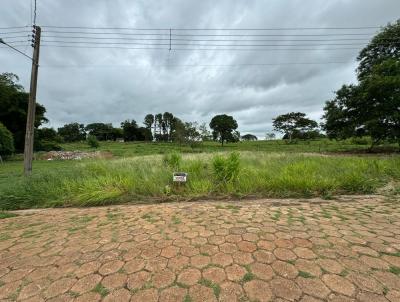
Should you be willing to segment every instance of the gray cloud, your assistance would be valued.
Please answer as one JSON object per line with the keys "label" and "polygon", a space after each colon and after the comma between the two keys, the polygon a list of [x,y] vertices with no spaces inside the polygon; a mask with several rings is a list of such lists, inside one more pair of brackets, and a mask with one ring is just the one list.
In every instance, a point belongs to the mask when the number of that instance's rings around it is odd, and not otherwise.
{"label": "gray cloud", "polygon": [[[84,123],[102,121],[117,124],[130,117],[141,122],[145,114],[169,111],[185,120],[208,122],[214,114],[225,113],[232,114],[238,121],[241,133],[253,133],[262,137],[266,131],[271,130],[271,119],[277,115],[291,111],[303,111],[319,121],[322,114],[323,105],[343,83],[355,82],[356,57],[359,50],[331,50],[327,47],[309,51],[189,51],[63,48],[43,47],[41,51],[38,91],[38,101],[46,106],[50,126],[57,127],[65,123],[77,121]],[[322,1],[318,0],[232,1],[185,1],[181,0],[167,1],[90,0],[86,1],[73,0],[67,1],[38,0],[38,25],[159,28],[260,28],[283,27],[348,27],[384,25],[398,18],[399,0],[342,0]],[[0,27],[25,25],[30,23],[30,0],[1,0]],[[0,48],[0,72],[13,72],[19,75],[25,88],[29,88],[30,61],[6,48]],[[342,62],[335,64],[244,66],[248,64],[267,64],[279,62]],[[32,52],[28,46],[20,50]],[[288,41],[279,44],[292,43]]]}

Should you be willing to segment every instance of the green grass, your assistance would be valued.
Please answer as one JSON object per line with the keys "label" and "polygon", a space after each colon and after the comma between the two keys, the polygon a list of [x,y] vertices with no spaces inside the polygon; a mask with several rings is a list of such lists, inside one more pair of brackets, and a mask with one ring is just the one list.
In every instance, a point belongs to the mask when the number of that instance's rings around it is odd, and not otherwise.
{"label": "green grass", "polygon": [[98,283],[93,289],[92,291],[97,293],[101,295],[102,298],[103,296],[103,298],[108,295],[109,291],[108,289],[104,287],[101,283]]}
{"label": "green grass", "polygon": [[11,213],[10,212],[0,211],[0,219],[4,219],[18,216],[17,214]]}
{"label": "green grass", "polygon": [[221,290],[220,286],[218,284],[214,283],[210,280],[203,278],[201,279],[200,279],[198,283],[207,287],[211,288],[213,291],[216,298],[218,299],[220,294]]}
{"label": "green grass", "polygon": [[243,282],[248,282],[254,279],[255,277],[253,273],[249,272],[248,272],[243,276],[242,281]]}
{"label": "green grass", "polygon": [[[73,161],[34,161],[32,177],[26,178],[21,175],[22,163],[17,161],[4,163],[0,167],[0,210],[7,210],[40,207],[87,206],[105,205],[128,202],[148,202],[219,197],[243,197],[247,196],[284,198],[289,197],[306,197],[346,194],[355,194],[372,193],[391,181],[400,182],[400,157],[396,156],[383,157],[373,156],[322,156],[315,154],[252,152],[244,151],[240,153],[240,170],[236,181],[227,183],[222,186],[215,181],[212,162],[214,148],[221,150],[215,143],[208,148],[209,153],[183,155],[180,169],[189,173],[188,184],[176,187],[172,182],[172,169],[164,164],[161,155],[136,156],[128,158],[122,158]],[[142,148],[143,155],[152,148],[167,146],[166,152],[177,145],[169,144],[146,144],[102,143],[118,148]],[[224,148],[223,150],[241,149],[241,143]],[[272,142],[258,142],[260,150]],[[240,210],[237,206],[226,208],[236,212]],[[279,220],[281,213],[275,213],[273,219]],[[327,219],[333,216],[325,210],[324,215]],[[257,146],[256,143],[243,144],[243,146]],[[302,146],[297,146],[299,152],[303,153]],[[153,221],[154,217],[145,218]]]}
{"label": "green grass", "polygon": [[400,276],[400,267],[394,266],[390,266],[389,271],[394,274]]}
{"label": "green grass", "polygon": [[[109,152],[118,157],[127,157],[147,155],[164,154],[173,152],[188,153],[202,153],[228,151],[253,151],[276,152],[337,152],[364,151],[368,149],[369,145],[359,145],[352,143],[352,139],[341,141],[337,141],[326,139],[321,139],[317,140],[299,141],[295,143],[289,143],[283,140],[263,141],[251,141],[225,144],[223,147],[217,142],[211,142],[197,143],[189,145],[186,144],[180,145],[172,143],[158,142],[128,142],[124,143],[114,142],[100,142],[100,146],[96,150]],[[64,150],[71,151],[77,150],[92,151],[94,150],[88,146],[86,142],[70,143],[61,145]],[[394,144],[381,145],[381,148],[395,150],[399,148]]]}
{"label": "green grass", "polygon": [[315,278],[313,275],[307,272],[303,271],[299,271],[298,275],[303,278]]}

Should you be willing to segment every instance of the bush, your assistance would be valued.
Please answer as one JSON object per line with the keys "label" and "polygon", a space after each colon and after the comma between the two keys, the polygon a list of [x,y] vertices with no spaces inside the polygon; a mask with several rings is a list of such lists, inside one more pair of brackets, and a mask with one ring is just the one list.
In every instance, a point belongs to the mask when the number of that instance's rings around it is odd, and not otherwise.
{"label": "bush", "polygon": [[4,156],[11,155],[14,151],[14,142],[12,133],[1,123],[0,124],[0,156]]}
{"label": "bush", "polygon": [[213,159],[213,175],[215,179],[219,184],[223,184],[232,183],[237,181],[240,169],[240,157],[239,153],[233,152],[228,157],[216,156]]}
{"label": "bush", "polygon": [[175,152],[172,153],[164,155],[163,159],[163,163],[167,166],[175,170],[179,170],[181,165],[182,159],[181,155],[179,153]]}
{"label": "bush", "polygon": [[354,137],[351,139],[351,143],[355,145],[368,145],[370,144],[370,140],[368,138],[364,137]]}
{"label": "bush", "polygon": [[99,143],[96,137],[97,136],[91,135],[90,134],[87,138],[87,142],[90,147],[93,148],[97,148],[99,147]]}
{"label": "bush", "polygon": [[55,141],[41,140],[35,140],[34,143],[34,150],[37,151],[47,151],[45,152],[54,151],[58,151],[62,150],[61,146],[56,142]]}

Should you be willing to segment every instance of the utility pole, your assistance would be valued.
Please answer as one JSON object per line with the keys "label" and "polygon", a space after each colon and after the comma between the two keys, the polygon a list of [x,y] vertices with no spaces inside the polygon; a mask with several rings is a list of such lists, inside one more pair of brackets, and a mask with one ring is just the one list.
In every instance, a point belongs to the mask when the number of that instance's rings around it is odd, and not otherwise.
{"label": "utility pole", "polygon": [[38,26],[34,26],[33,53],[32,64],[31,77],[29,98],[26,128],[25,138],[24,155],[24,174],[27,176],[31,174],[32,170],[33,151],[34,137],[34,130],[35,116],[36,102],[37,80],[38,75],[39,59],[40,42],[41,34],[41,28]]}

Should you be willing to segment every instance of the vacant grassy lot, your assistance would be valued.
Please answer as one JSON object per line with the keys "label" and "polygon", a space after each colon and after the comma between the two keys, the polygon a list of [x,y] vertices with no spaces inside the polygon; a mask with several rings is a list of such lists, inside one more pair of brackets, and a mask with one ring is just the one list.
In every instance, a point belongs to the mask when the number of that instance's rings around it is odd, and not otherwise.
{"label": "vacant grassy lot", "polygon": [[[300,141],[290,144],[282,140],[266,141],[262,141],[231,143],[227,144],[222,147],[219,143],[213,142],[205,142],[201,144],[184,145],[180,145],[172,143],[159,143],[129,142],[125,143],[111,142],[100,142],[100,146],[98,150],[111,152],[114,156],[121,157],[126,157],[146,155],[163,154],[169,153],[174,151],[184,153],[202,153],[232,151],[252,151],[275,152],[305,153],[314,152],[338,152],[365,151],[370,145],[354,144],[353,140],[338,141],[323,139],[318,140]],[[85,142],[79,143],[62,144],[62,148],[67,151],[80,150],[92,150]],[[381,145],[380,148],[392,150],[398,150],[398,146],[394,144]],[[367,139],[364,143],[369,143]]]}
{"label": "vacant grassy lot", "polygon": [[[162,155],[155,155],[107,160],[60,161],[34,161],[34,174],[29,178],[23,178],[21,174],[22,162],[7,162],[0,167],[0,209],[14,209],[36,207],[103,205],[122,202],[176,200],[219,196],[302,197],[321,196],[327,198],[334,194],[349,193],[371,193],[391,181],[400,181],[400,157],[392,157],[323,156],[312,154],[249,152],[240,152],[239,166],[235,167],[232,163],[223,161],[228,153],[185,154],[179,162],[165,161]],[[172,172],[178,170],[189,172],[189,181],[185,186],[175,186],[172,182]],[[215,164],[216,158],[222,160]]]}

